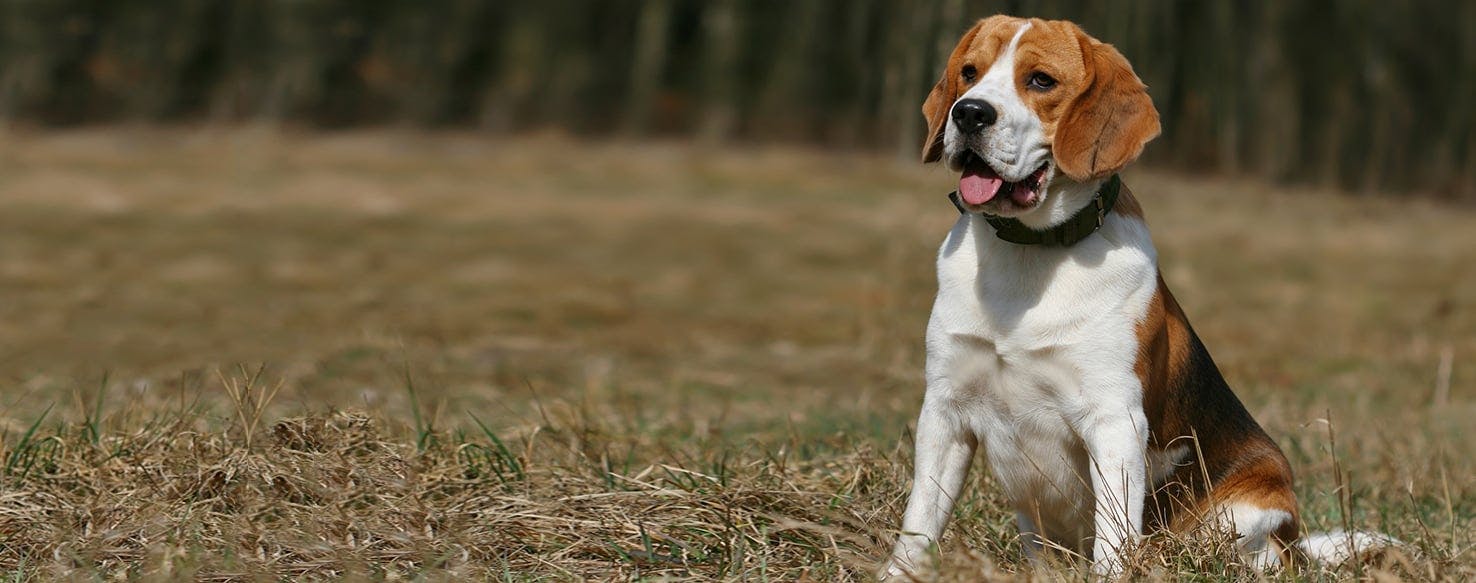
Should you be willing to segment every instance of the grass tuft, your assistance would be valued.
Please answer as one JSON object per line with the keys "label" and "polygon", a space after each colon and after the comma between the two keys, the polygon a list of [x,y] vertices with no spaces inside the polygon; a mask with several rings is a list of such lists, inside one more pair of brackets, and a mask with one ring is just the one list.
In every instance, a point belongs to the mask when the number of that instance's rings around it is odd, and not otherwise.
{"label": "grass tuft", "polygon": [[[482,433],[488,440],[491,446],[475,443],[464,443],[460,446],[468,468],[468,475],[473,478],[484,475],[484,469],[498,479],[499,484],[505,486],[526,479],[522,462],[509,450],[504,442],[494,433],[473,413],[467,412]],[[417,429],[417,435],[421,430]],[[422,441],[417,439],[418,444]]]}
{"label": "grass tuft", "polygon": [[24,432],[20,434],[14,446],[5,448],[4,457],[5,461],[3,477],[7,484],[14,486],[21,483],[39,463],[42,468],[52,466],[60,440],[49,438],[37,439],[37,431],[50,412],[53,405],[49,405]]}
{"label": "grass tuft", "polygon": [[242,434],[245,447],[250,449],[255,432],[266,410],[283,386],[284,381],[268,386],[262,379],[267,367],[264,363],[253,372],[246,369],[244,365],[238,367],[236,376],[228,378],[217,370],[217,376],[233,406],[238,427]]}

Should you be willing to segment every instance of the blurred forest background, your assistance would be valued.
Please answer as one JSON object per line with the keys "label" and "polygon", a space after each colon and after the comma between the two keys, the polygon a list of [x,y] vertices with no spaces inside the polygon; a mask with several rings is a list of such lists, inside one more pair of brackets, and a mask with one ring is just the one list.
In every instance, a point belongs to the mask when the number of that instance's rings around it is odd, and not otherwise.
{"label": "blurred forest background", "polygon": [[1476,199],[1476,2],[1336,0],[1286,2],[855,0],[0,0],[0,123],[28,128],[113,123],[264,123],[326,128],[358,126],[469,127],[492,133],[556,130],[584,135],[687,136],[710,141],[782,141],[917,154],[923,124],[918,109],[954,42],[974,19],[1000,12],[1074,20],[1127,55],[1148,85],[1164,118],[1165,133],[1147,159],[1157,165],[1340,188],[1353,192],[1428,192],[1445,198]]}

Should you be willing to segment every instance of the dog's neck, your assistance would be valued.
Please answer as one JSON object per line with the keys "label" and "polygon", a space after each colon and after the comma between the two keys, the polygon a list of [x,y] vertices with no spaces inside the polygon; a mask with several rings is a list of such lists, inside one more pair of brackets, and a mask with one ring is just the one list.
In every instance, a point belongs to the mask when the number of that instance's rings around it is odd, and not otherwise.
{"label": "dog's neck", "polygon": [[[1108,214],[1112,211],[1121,187],[1120,177],[1114,175],[1106,179],[1082,183],[1059,179],[1048,185],[1046,195],[1040,206],[1022,216],[1009,218],[980,214],[973,217],[991,226],[997,238],[1010,243],[1024,246],[1069,247],[1085,239],[1102,227]],[[949,197],[961,213],[969,214],[954,191]]]}

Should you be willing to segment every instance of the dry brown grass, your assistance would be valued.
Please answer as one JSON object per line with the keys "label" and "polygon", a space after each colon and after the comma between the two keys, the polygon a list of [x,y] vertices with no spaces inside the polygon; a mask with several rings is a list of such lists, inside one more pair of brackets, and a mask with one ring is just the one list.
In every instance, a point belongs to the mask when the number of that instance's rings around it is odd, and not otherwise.
{"label": "dry brown grass", "polygon": [[[781,149],[713,150],[682,144],[586,144],[554,138],[491,140],[465,135],[346,134],[297,136],[239,129],[201,132],[123,131],[0,136],[0,576],[16,579],[119,577],[150,579],[352,578],[865,580],[890,543],[909,477],[911,421],[920,400],[921,332],[934,289],[930,257],[952,218],[947,173],[865,156]],[[1476,437],[1476,212],[1419,201],[1357,198],[1141,171],[1127,177],[1148,211],[1169,283],[1237,391],[1291,456],[1310,528],[1377,528],[1411,542],[1411,552],[1371,566],[1301,574],[1317,580],[1355,576],[1432,580],[1476,578]],[[1032,572],[1021,562],[1004,501],[985,472],[975,472],[944,543],[944,579],[1082,577],[1068,565]],[[1159,540],[1136,561],[1141,574],[1162,579],[1255,580],[1221,541]]]}

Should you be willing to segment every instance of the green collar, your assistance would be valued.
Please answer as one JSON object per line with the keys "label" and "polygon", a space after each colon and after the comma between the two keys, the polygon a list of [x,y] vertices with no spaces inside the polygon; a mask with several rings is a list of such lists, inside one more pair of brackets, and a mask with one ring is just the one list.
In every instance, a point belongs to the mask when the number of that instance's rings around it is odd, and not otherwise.
{"label": "green collar", "polygon": [[[998,238],[1008,242],[1023,245],[1039,245],[1057,247],[1069,247],[1091,235],[1105,222],[1106,215],[1111,211],[1118,197],[1121,183],[1120,177],[1115,174],[1106,180],[1088,205],[1062,223],[1044,231],[1037,231],[1012,218],[1001,217],[984,214],[984,219],[993,227]],[[968,214],[955,190],[948,196],[961,214]]]}

